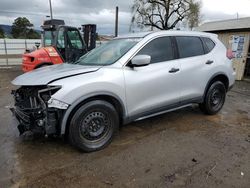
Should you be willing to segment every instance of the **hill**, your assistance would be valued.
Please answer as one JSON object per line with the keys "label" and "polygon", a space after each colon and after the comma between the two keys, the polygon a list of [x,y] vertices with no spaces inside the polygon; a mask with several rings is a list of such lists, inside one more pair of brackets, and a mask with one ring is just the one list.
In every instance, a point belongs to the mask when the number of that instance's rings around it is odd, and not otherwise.
{"label": "hill", "polygon": [[[5,35],[7,35],[9,37],[13,36],[11,35],[12,27],[11,25],[0,24],[0,28],[2,28],[5,33]],[[34,30],[37,32],[40,34],[41,34],[41,30]]]}
{"label": "hill", "polygon": [[0,28],[2,28],[5,33],[5,35],[10,36],[11,36],[11,34],[12,26],[8,25],[6,25],[0,24]]}

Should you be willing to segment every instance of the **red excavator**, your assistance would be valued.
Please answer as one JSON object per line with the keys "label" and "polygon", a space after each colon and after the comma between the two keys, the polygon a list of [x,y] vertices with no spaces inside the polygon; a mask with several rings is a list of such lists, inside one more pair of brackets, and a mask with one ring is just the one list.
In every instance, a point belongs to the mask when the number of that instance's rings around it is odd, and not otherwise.
{"label": "red excavator", "polygon": [[95,47],[96,31],[96,25],[91,24],[87,25],[83,25],[84,35],[87,45],[84,41],[78,28],[66,26],[63,20],[53,19],[44,21],[43,25],[41,26],[43,30],[41,35],[42,47],[35,50],[28,50],[23,54],[22,61],[22,71],[26,72],[45,66],[64,63],[65,62],[69,62],[67,63],[73,62],[77,60],[89,50]]}

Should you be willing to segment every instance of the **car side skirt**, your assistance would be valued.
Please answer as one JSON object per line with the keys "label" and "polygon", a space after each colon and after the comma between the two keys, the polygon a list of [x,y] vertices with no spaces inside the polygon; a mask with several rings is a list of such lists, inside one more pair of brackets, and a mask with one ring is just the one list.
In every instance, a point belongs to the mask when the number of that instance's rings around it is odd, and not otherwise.
{"label": "car side skirt", "polygon": [[155,109],[150,110],[139,114],[134,115],[129,117],[124,120],[124,124],[127,124],[134,121],[137,121],[145,119],[159,115],[169,112],[184,108],[192,105],[193,104],[202,103],[203,101],[203,97],[199,97],[195,98],[187,100],[177,103],[172,104]]}

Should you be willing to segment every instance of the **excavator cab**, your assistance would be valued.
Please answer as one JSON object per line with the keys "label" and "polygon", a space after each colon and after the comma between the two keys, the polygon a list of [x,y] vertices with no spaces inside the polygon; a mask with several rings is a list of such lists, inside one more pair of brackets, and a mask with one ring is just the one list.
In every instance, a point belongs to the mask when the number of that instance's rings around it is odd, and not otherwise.
{"label": "excavator cab", "polygon": [[42,42],[42,47],[34,51],[27,51],[23,54],[22,71],[26,72],[45,66],[64,63],[65,62],[70,63],[76,61],[83,55],[87,52],[87,48],[82,38],[80,31],[76,27],[65,26],[64,20],[51,19],[53,20],[46,20],[42,26],[43,31],[41,36]]}
{"label": "excavator cab", "polygon": [[87,51],[85,44],[78,29],[74,27],[66,26],[65,25],[63,20],[47,20],[49,21],[45,21],[43,26],[41,27],[43,28],[42,43],[44,47],[53,46],[60,55],[64,62],[73,62],[79,59],[82,55],[86,53]]}

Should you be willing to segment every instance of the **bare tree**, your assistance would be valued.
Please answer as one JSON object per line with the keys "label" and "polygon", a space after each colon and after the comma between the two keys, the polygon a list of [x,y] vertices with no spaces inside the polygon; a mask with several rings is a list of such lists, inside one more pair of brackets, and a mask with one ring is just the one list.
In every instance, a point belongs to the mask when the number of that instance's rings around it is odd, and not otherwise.
{"label": "bare tree", "polygon": [[[132,7],[132,12],[131,27],[132,27],[136,25],[140,27],[140,28],[147,27],[156,28],[160,30],[167,30],[175,28],[178,23],[183,21],[186,17],[187,20],[192,14],[192,17],[198,16],[196,15],[200,13],[200,6],[199,6],[194,6],[198,3],[198,0],[197,1],[193,0],[134,0],[134,3]],[[194,9],[197,14],[193,14],[192,12]],[[191,24],[196,25],[196,21],[195,24]],[[199,9],[199,11],[196,10]]]}

